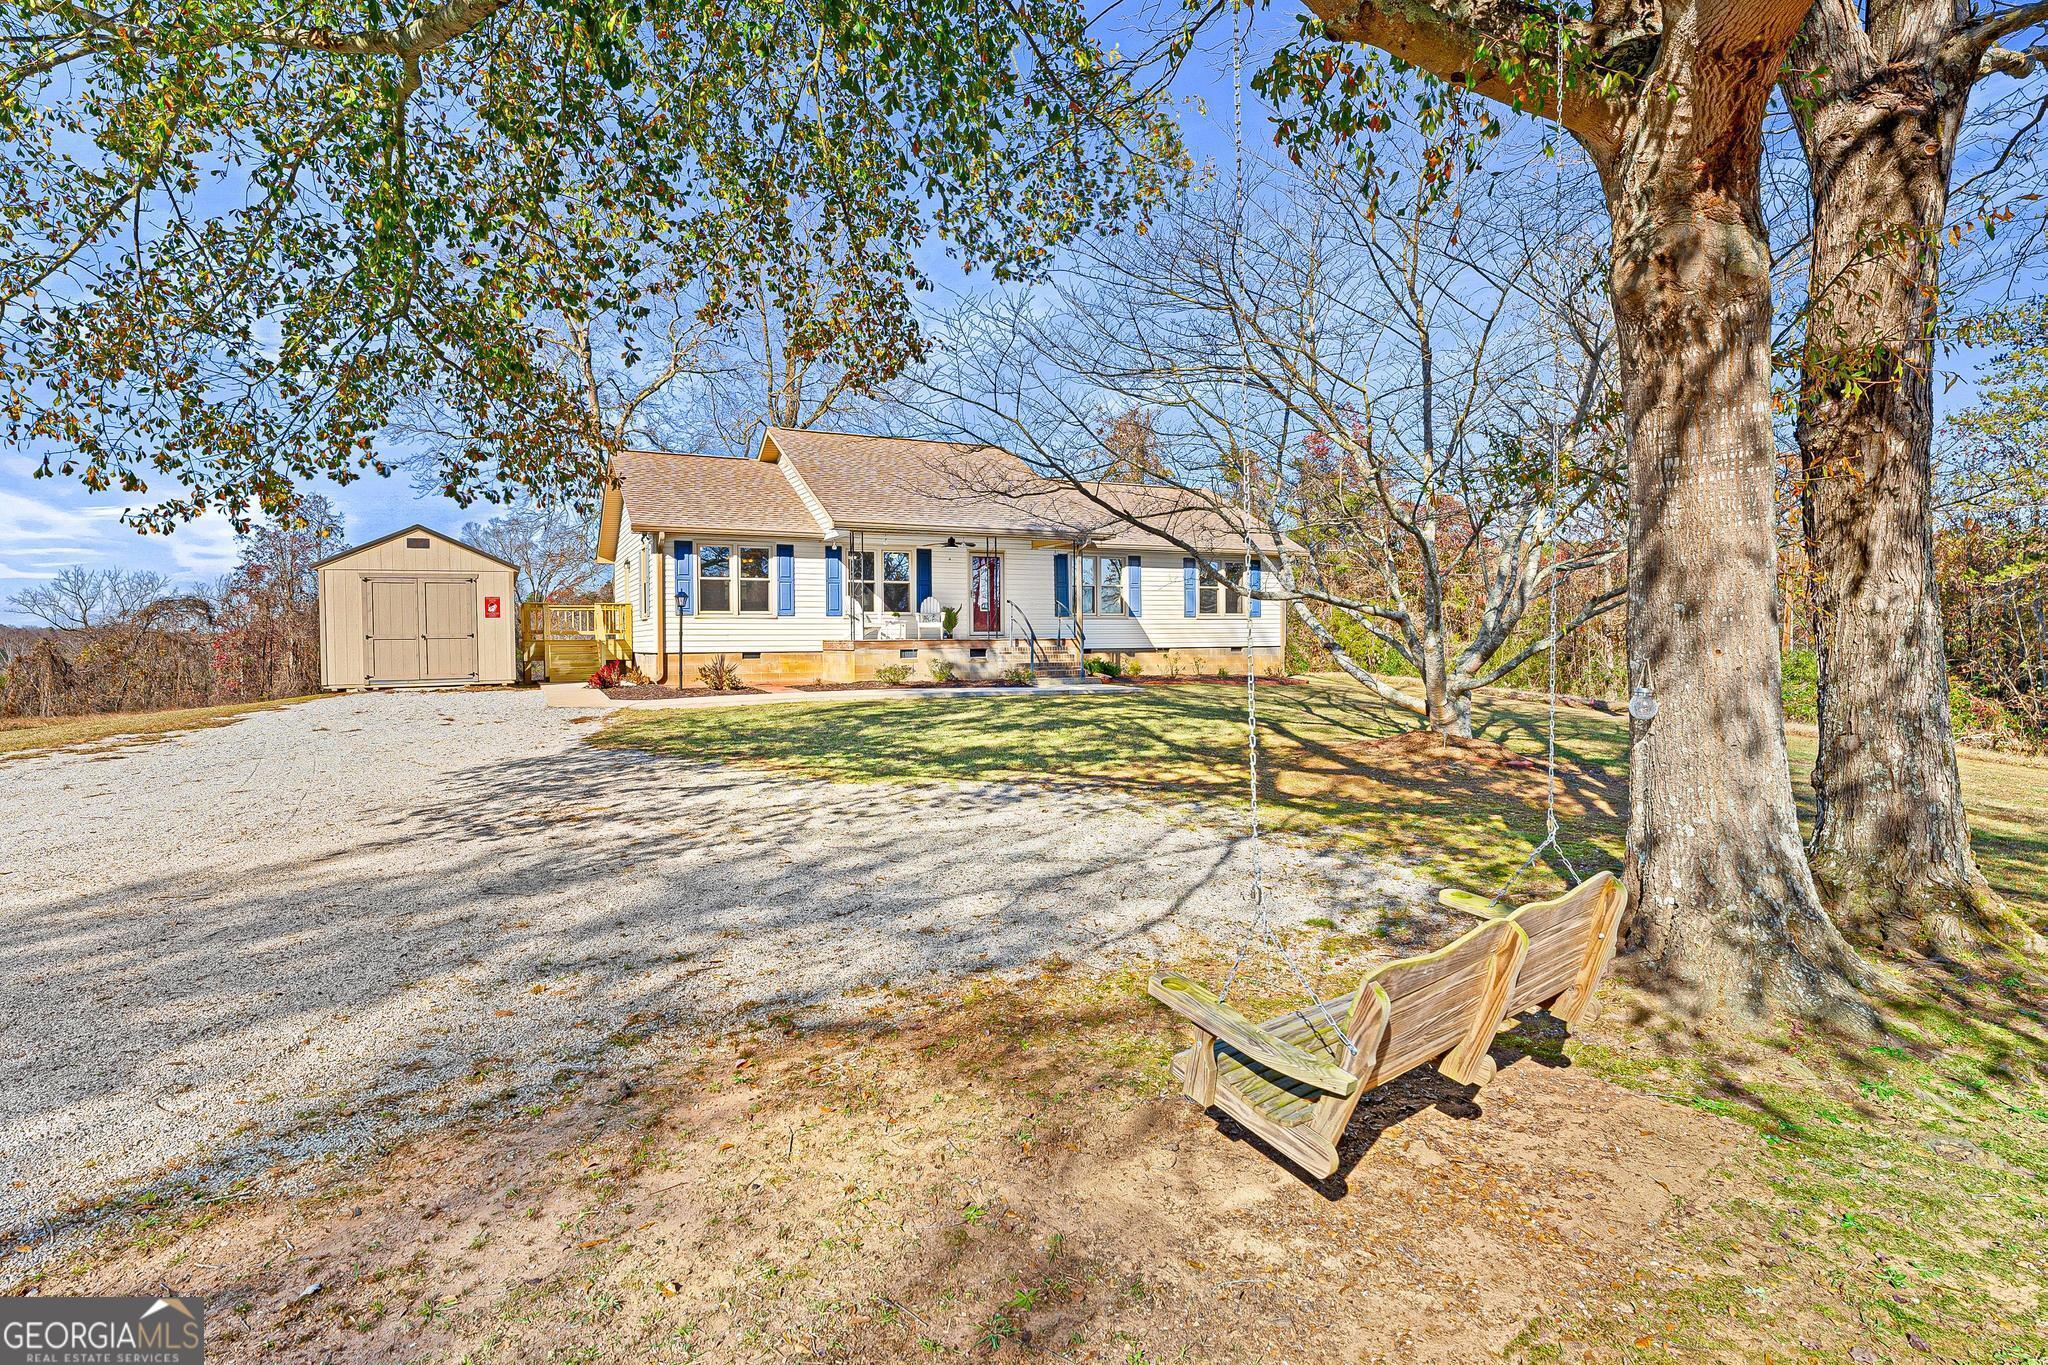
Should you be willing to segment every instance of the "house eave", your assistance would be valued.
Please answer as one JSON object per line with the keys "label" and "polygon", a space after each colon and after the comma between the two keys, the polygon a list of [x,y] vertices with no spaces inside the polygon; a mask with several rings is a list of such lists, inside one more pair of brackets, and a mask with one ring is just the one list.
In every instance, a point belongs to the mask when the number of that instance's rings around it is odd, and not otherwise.
{"label": "house eave", "polygon": [[602,497],[596,549],[597,562],[611,564],[615,562],[618,540],[623,520],[623,493],[617,482],[608,482]]}

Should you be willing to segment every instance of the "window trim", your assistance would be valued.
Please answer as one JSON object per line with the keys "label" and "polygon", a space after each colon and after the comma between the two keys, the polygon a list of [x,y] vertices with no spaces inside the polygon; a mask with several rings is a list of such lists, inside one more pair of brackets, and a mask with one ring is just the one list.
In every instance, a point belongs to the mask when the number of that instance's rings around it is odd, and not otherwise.
{"label": "window trim", "polygon": [[[1236,619],[1248,616],[1250,599],[1246,587],[1245,560],[1239,559],[1230,561],[1197,561],[1196,618]],[[1222,572],[1223,576],[1231,581],[1231,587],[1219,581],[1203,570],[1211,565]],[[1233,595],[1238,599],[1235,609],[1230,608],[1228,598]],[[1212,594],[1216,604],[1213,610],[1206,605]]]}
{"label": "window trim", "polygon": [[[696,614],[724,616],[771,617],[776,615],[775,582],[775,546],[738,541],[698,542],[695,550],[697,593],[695,601]],[[762,583],[767,586],[766,607],[759,609],[748,609],[743,606],[742,585],[746,583]],[[705,571],[706,550],[726,551],[728,572],[725,576],[708,577]],[[759,550],[765,557],[766,571],[764,576],[757,577],[741,574],[744,553]],[[707,608],[704,588],[707,581],[727,586],[727,606],[723,608]]]}
{"label": "window trim", "polygon": [[[915,615],[916,550],[912,548],[878,546],[847,550],[845,555],[847,600],[863,617],[886,615]],[[888,586],[899,582],[904,586],[907,608],[893,611],[886,606]],[[900,580],[887,576],[887,557],[891,553],[905,556],[905,576]],[[864,559],[872,566],[874,577],[864,577],[861,572]],[[864,598],[862,588],[871,590]]]}
{"label": "window trim", "polygon": [[[1082,551],[1077,555],[1075,595],[1079,598],[1081,616],[1108,619],[1129,619],[1131,615],[1128,593],[1129,572],[1131,556],[1127,554],[1098,551]],[[1105,612],[1091,603],[1091,594],[1099,600],[1100,580],[1100,563],[1113,560],[1120,568],[1118,588],[1122,609]]]}

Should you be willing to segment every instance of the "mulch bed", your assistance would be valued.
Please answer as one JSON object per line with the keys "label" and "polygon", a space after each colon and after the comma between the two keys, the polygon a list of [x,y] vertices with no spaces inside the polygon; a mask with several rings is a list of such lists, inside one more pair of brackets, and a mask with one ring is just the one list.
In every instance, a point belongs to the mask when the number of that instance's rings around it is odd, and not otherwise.
{"label": "mulch bed", "polygon": [[633,685],[629,684],[602,690],[606,698],[616,700],[650,700],[688,698],[721,695],[759,694],[763,689],[751,687],[728,689],[722,692],[706,687],[679,687],[649,684]]}

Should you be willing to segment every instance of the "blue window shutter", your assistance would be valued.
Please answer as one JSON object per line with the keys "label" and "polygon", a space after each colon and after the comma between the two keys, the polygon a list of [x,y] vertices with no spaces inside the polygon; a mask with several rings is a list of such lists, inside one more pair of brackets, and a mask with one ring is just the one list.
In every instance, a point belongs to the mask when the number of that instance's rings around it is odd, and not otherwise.
{"label": "blue window shutter", "polygon": [[[1262,561],[1254,557],[1249,568],[1249,585],[1253,593],[1260,591],[1262,584]],[[1262,601],[1254,595],[1249,602],[1249,616],[1256,617],[1261,615]]]}
{"label": "blue window shutter", "polygon": [[1053,607],[1055,617],[1066,617],[1072,614],[1069,608],[1070,590],[1069,557],[1066,553],[1056,553],[1053,558]]}
{"label": "blue window shutter", "polygon": [[1198,592],[1199,578],[1196,560],[1191,557],[1183,559],[1184,583],[1184,615],[1192,619],[1198,615]]}
{"label": "blue window shutter", "polygon": [[843,616],[843,559],[842,546],[826,546],[825,555],[826,581],[826,615],[833,617]]}
{"label": "blue window shutter", "polygon": [[680,539],[673,544],[675,596],[679,615],[694,615],[694,608],[697,565],[694,542]]}
{"label": "blue window shutter", "polygon": [[1139,556],[1131,555],[1126,558],[1125,589],[1128,615],[1134,617],[1142,615],[1141,588],[1141,562]]}
{"label": "blue window shutter", "polygon": [[795,610],[794,546],[790,544],[779,544],[775,547],[776,601],[776,615],[781,616],[794,616]]}
{"label": "blue window shutter", "polygon": [[933,575],[931,549],[921,548],[916,551],[915,584],[915,596],[911,606],[913,612],[920,610],[923,602],[932,596],[932,587]]}

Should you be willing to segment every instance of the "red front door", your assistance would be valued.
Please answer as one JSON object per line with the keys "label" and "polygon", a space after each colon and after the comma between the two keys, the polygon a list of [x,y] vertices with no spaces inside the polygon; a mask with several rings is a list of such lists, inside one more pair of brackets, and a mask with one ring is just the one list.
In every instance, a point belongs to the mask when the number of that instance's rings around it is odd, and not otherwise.
{"label": "red front door", "polygon": [[976,554],[971,557],[971,585],[972,589],[971,632],[980,635],[994,635],[1000,633],[1002,593],[1001,572],[1002,561],[999,555]]}

